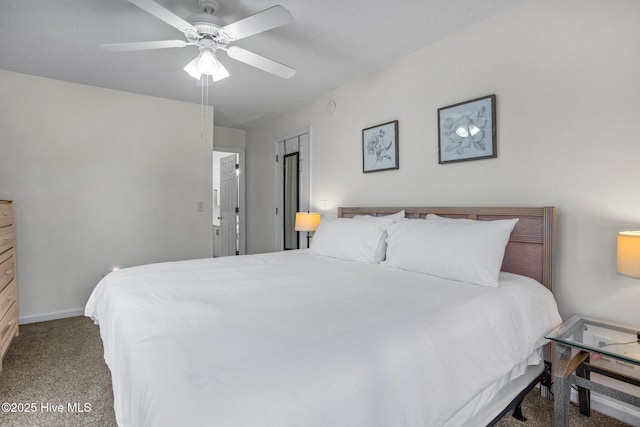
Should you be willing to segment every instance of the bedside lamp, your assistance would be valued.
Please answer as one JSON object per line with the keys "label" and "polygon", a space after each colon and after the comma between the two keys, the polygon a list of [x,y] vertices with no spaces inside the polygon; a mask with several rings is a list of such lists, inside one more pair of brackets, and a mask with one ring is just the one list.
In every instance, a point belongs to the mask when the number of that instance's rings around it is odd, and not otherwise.
{"label": "bedside lamp", "polygon": [[[617,254],[617,273],[634,278],[640,278],[640,231],[624,231],[618,233]],[[640,344],[640,331],[637,331],[637,343]]]}
{"label": "bedside lamp", "polygon": [[634,278],[640,278],[640,231],[624,231],[618,233],[617,244],[617,273]]}
{"label": "bedside lamp", "polygon": [[309,212],[297,212],[295,219],[295,231],[307,231],[307,247],[309,247],[310,233],[315,231],[320,223],[321,217],[321,213]]}

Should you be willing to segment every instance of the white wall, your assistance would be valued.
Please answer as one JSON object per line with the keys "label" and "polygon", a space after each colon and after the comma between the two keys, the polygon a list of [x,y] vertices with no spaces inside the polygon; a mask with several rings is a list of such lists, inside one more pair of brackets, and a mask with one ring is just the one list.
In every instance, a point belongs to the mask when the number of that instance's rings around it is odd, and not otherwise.
{"label": "white wall", "polygon": [[215,126],[214,129],[215,135],[214,142],[214,146],[219,147],[224,147],[238,149],[246,149],[246,130],[242,129],[231,128],[227,127]]}
{"label": "white wall", "polygon": [[[204,138],[201,109],[198,105],[40,78],[0,70],[0,195],[14,199],[17,213],[17,249],[20,319],[30,321],[59,316],[83,307],[92,289],[102,276],[116,266],[125,267],[144,263],[212,256],[211,211],[211,165],[213,109],[209,109]],[[198,213],[196,208],[199,201],[204,202],[204,212]]]}
{"label": "white wall", "polygon": [[[424,206],[556,206],[558,210],[557,252],[554,291],[564,317],[576,312],[639,324],[640,281],[615,274],[616,233],[620,230],[640,227],[639,167],[640,141],[637,130],[640,113],[640,49],[640,3],[629,0],[532,0],[491,20],[424,49],[382,69],[344,85],[247,132],[248,226],[249,252],[274,251],[275,242],[271,216],[275,212],[273,142],[280,136],[310,125],[312,133],[312,208],[320,211],[319,200],[328,200],[328,213],[334,214],[339,205]],[[437,164],[437,108],[493,93],[497,94],[498,158],[444,165]],[[361,130],[367,127],[395,119],[399,120],[400,170],[362,174]],[[333,98],[338,105],[334,115],[326,112],[326,103]]]}

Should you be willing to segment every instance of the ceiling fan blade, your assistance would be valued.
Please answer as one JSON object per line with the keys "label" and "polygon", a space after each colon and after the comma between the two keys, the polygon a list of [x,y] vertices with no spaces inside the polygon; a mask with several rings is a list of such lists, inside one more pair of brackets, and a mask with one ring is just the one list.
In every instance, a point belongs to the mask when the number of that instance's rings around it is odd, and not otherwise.
{"label": "ceiling fan blade", "polygon": [[249,65],[275,75],[279,77],[287,79],[293,77],[297,71],[290,67],[257,54],[237,46],[232,46],[227,49],[228,55],[232,58]]}
{"label": "ceiling fan blade", "polygon": [[290,12],[285,8],[279,5],[277,5],[223,27],[222,30],[227,37],[232,41],[248,37],[255,34],[262,32],[293,22],[293,18]]}
{"label": "ceiling fan blade", "polygon": [[152,0],[127,0],[131,3],[135,5],[184,33],[196,33],[197,29],[191,24],[164,7]]}
{"label": "ceiling fan blade", "polygon": [[181,40],[167,40],[163,41],[136,42],[128,43],[104,44],[99,45],[103,49],[110,52],[125,52],[145,50],[168,48],[178,48],[185,47],[188,43]]}

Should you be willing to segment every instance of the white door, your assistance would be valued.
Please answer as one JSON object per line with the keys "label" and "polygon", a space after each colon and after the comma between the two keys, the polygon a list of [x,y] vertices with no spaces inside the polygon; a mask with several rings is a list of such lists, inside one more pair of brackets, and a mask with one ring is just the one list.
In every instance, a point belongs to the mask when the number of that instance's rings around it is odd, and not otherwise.
{"label": "white door", "polygon": [[220,256],[237,255],[238,248],[237,244],[238,220],[238,178],[236,172],[237,155],[233,154],[220,159],[220,249]]}

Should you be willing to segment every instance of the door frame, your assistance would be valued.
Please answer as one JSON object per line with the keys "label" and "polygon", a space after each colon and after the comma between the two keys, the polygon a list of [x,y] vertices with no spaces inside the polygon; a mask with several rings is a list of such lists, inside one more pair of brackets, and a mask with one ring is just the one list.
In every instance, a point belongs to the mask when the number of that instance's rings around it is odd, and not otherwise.
{"label": "door frame", "polygon": [[[276,203],[275,218],[275,236],[276,250],[280,251],[284,250],[284,221],[283,217],[284,201],[283,193],[284,183],[283,159],[285,154],[284,145],[284,141],[307,134],[306,140],[299,142],[299,148],[300,158],[299,162],[301,174],[299,182],[299,207],[300,211],[306,211],[310,209],[311,201],[311,163],[310,159],[311,155],[312,135],[311,128],[309,127],[285,135],[276,139],[274,143],[275,149],[275,199]],[[306,248],[307,243],[306,239],[300,239],[300,248]]]}
{"label": "door frame", "polygon": [[246,168],[245,153],[245,149],[241,148],[218,146],[214,145],[212,151],[232,153],[238,153],[239,174],[238,179],[239,183],[238,194],[239,220],[239,237],[238,235],[239,246],[238,250],[240,255],[246,254],[246,220],[245,187],[246,183],[245,174]]}

